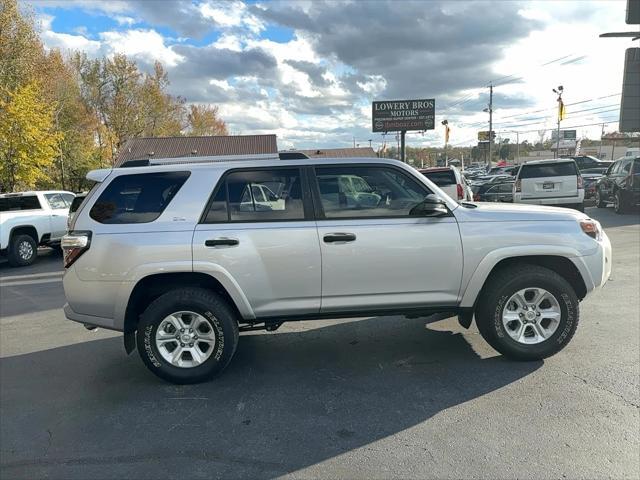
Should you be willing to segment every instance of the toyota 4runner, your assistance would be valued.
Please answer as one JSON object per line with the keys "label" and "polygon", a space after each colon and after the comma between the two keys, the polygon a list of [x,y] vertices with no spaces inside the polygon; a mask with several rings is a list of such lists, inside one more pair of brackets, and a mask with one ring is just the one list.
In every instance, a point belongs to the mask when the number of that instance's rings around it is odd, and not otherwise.
{"label": "toyota 4runner", "polygon": [[164,379],[181,384],[203,381],[222,371],[234,355],[240,331],[259,329],[276,330],[284,321],[394,314],[406,315],[457,314],[460,323],[468,328],[474,318],[483,338],[498,351],[512,359],[535,360],[555,354],[571,340],[579,320],[579,302],[608,279],[611,268],[611,244],[598,222],[575,210],[523,205],[457,203],[416,170],[398,161],[383,159],[316,159],[284,160],[276,159],[183,159],[153,160],[154,165],[93,171],[87,177],[98,182],[76,212],[64,241],[66,317],[92,328],[98,326],[123,332],[126,352],[137,349],[147,368]]}

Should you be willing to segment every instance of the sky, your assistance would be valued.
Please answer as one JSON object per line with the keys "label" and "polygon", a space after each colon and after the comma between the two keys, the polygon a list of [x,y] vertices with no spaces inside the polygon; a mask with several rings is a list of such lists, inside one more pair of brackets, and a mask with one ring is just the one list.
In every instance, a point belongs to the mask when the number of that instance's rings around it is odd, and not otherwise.
{"label": "sky", "polygon": [[407,133],[407,146],[443,146],[444,138],[443,118],[449,120],[451,146],[475,145],[478,130],[488,130],[488,113],[482,113],[489,100],[489,83],[494,84],[494,129],[499,137],[522,140],[536,141],[556,124],[556,97],[552,89],[562,84],[567,115],[562,127],[577,126],[578,137],[599,138],[603,126],[580,126],[605,122],[605,132],[617,130],[625,48],[638,45],[628,39],[598,38],[602,32],[634,30],[625,23],[626,1],[427,1],[317,1],[109,0],[23,0],[37,15],[45,48],[85,51],[91,57],[124,53],[137,61],[142,70],[148,70],[157,59],[168,69],[171,93],[185,97],[188,102],[217,105],[232,134],[276,133],[280,148],[321,148],[370,145],[395,144],[395,134],[371,134],[371,101],[436,98],[436,130]]}

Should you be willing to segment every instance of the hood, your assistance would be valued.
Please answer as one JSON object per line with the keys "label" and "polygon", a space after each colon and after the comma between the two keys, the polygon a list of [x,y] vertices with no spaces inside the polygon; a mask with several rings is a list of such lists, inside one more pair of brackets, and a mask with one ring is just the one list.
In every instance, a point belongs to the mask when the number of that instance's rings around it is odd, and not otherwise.
{"label": "hood", "polygon": [[569,208],[540,206],[524,204],[481,202],[476,203],[467,203],[476,207],[466,207],[462,204],[455,209],[454,213],[459,222],[494,221],[494,222],[505,221],[576,221],[588,218],[585,214]]}

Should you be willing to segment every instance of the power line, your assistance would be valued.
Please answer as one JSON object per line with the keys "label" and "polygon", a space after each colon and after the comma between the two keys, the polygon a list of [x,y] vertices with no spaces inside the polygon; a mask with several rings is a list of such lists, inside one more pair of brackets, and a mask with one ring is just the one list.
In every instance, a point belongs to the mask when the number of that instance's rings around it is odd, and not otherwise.
{"label": "power line", "polygon": [[[568,118],[581,118],[600,114],[607,113],[619,110],[619,104],[606,106],[611,107],[615,106],[616,108],[594,112],[593,110],[604,108],[606,107],[598,107],[576,111],[567,114]],[[520,123],[516,123],[508,125],[504,125],[504,123],[510,123],[508,122],[502,122],[499,126],[499,128],[513,127],[538,124],[545,122]],[[544,116],[540,117],[536,117],[527,119],[523,119],[522,121],[537,120],[545,119],[545,121],[548,120],[549,116]],[[586,112],[591,110],[591,113],[585,115],[581,115],[575,116],[576,113]]]}

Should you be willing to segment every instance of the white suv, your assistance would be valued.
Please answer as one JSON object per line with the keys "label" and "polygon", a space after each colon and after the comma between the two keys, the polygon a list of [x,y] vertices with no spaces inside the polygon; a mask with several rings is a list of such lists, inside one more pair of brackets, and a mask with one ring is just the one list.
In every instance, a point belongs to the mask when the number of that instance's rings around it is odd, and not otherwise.
{"label": "white suv", "polygon": [[459,204],[413,168],[394,160],[358,158],[282,160],[272,159],[193,163],[153,160],[161,165],[94,171],[88,177],[98,182],[72,218],[70,232],[64,239],[66,316],[91,328],[98,326],[123,332],[127,353],[137,348],[146,366],[160,377],[180,384],[206,380],[223,369],[234,355],[240,331],[260,329],[275,330],[285,321],[395,314],[413,315],[457,314],[461,324],[468,328],[474,317],[481,334],[496,350],[514,359],[541,359],[560,351],[574,334],[579,318],[579,301],[609,278],[612,246],[597,222],[574,210],[500,204]]}
{"label": "white suv", "polygon": [[550,160],[537,160],[524,163],[518,171],[513,189],[513,203],[524,203],[538,205],[546,205],[571,207],[582,212],[584,211],[584,186],[582,177],[574,159],[554,159]]}

